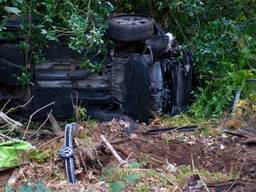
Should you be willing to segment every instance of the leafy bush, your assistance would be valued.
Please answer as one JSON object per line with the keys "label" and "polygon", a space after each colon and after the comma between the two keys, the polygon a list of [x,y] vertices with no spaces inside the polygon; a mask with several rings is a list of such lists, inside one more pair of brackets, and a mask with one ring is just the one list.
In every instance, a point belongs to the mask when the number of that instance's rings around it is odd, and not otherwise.
{"label": "leafy bush", "polygon": [[43,59],[42,49],[46,47],[48,40],[57,41],[63,40],[70,48],[78,52],[82,52],[89,49],[97,53],[101,53],[106,51],[105,46],[106,44],[103,37],[107,28],[106,20],[113,8],[110,4],[103,0],[94,1],[90,0],[81,1],[69,0],[60,1],[56,0],[41,0],[43,1],[32,0],[28,1],[18,0],[9,1],[3,0],[0,3],[0,12],[2,16],[0,23],[0,31],[2,31],[7,20],[12,15],[17,15],[21,23],[22,32],[20,33],[25,35],[25,41],[21,42],[20,46],[27,56],[27,64],[36,63],[41,63]]}
{"label": "leafy bush", "polygon": [[196,96],[197,100],[193,105],[191,110],[197,117],[216,116],[221,115],[223,111],[229,107],[234,97],[235,91],[239,88],[244,89],[246,79],[254,76],[253,73],[253,65],[256,61],[255,56],[256,45],[251,35],[245,32],[248,30],[246,25],[237,21],[225,18],[221,18],[209,23],[202,31],[199,36],[195,39],[193,44],[195,47],[194,51],[196,64],[197,65],[196,69],[197,79],[200,86]]}

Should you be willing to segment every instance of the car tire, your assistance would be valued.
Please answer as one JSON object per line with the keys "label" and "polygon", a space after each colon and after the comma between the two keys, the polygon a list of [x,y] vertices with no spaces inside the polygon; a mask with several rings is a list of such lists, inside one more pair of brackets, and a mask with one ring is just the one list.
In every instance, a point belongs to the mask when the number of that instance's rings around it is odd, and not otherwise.
{"label": "car tire", "polygon": [[151,62],[148,58],[147,55],[142,55],[132,54],[125,68],[125,83],[126,87],[125,90],[126,94],[125,95],[125,99],[124,108],[127,115],[133,119],[140,122],[149,123],[150,111],[150,66]]}
{"label": "car tire", "polygon": [[133,41],[144,40],[148,38],[151,38],[154,33],[154,21],[150,18],[146,16],[140,15],[130,15],[126,14],[128,15],[120,15],[112,17],[109,22],[109,32],[110,36],[113,40],[124,41]]}

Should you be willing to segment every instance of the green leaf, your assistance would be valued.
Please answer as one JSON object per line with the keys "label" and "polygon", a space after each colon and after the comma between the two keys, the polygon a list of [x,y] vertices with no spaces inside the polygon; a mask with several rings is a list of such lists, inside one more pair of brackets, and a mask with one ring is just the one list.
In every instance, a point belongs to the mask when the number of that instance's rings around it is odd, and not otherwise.
{"label": "green leaf", "polygon": [[14,191],[11,186],[7,185],[9,186],[6,186],[5,192],[14,192]]}
{"label": "green leaf", "polygon": [[33,187],[30,185],[25,185],[20,187],[19,187],[18,191],[21,192],[33,192]]}
{"label": "green leaf", "polygon": [[9,13],[13,14],[18,15],[21,13],[21,10],[20,10],[16,7],[4,6],[4,10]]}
{"label": "green leaf", "polygon": [[137,162],[133,162],[128,166],[132,169],[136,169],[140,167],[140,164]]}
{"label": "green leaf", "polygon": [[47,35],[47,30],[43,29],[41,30],[41,34],[45,35],[46,33]]}
{"label": "green leaf", "polygon": [[47,187],[43,182],[39,181],[36,185],[35,188],[36,186],[36,192],[51,192],[51,190],[47,188]]}
{"label": "green leaf", "polygon": [[127,180],[129,183],[133,183],[140,178],[140,175],[135,173],[134,174],[127,176]]}
{"label": "green leaf", "polygon": [[121,181],[117,181],[115,182],[110,184],[111,190],[111,192],[122,192],[125,188],[125,183]]}

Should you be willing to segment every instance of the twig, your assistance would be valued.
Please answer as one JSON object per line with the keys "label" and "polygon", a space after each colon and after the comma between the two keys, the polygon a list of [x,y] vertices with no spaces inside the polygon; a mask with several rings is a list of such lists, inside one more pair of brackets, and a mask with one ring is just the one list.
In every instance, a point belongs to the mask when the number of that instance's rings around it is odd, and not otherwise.
{"label": "twig", "polygon": [[5,111],[4,110],[11,100],[12,99],[8,99],[8,100],[4,105],[1,110],[1,111]]}
{"label": "twig", "polygon": [[33,97],[33,95],[27,102],[22,105],[19,105],[16,107],[10,109],[5,113],[7,114],[20,108],[24,108],[25,107],[32,101]]}
{"label": "twig", "polygon": [[192,166],[193,174],[197,174],[195,172],[196,168],[195,170],[195,165],[193,157],[193,154],[191,152],[191,162]]}
{"label": "twig", "polygon": [[205,188],[207,192],[211,192],[210,191],[207,186],[203,179],[202,178],[198,170],[197,169],[195,170],[199,177]]}
{"label": "twig", "polygon": [[108,147],[112,154],[117,160],[120,164],[121,165],[127,164],[128,162],[127,160],[123,160],[116,151],[113,147],[107,140],[104,135],[101,135],[100,137],[105,145]]}
{"label": "twig", "polygon": [[182,191],[175,182],[169,179],[168,176],[167,176],[163,173],[159,173],[159,176],[164,179],[172,185],[176,187],[177,187],[178,191],[182,192]]}
{"label": "twig", "polygon": [[96,149],[94,149],[96,157],[96,159],[98,163],[101,167],[102,169],[103,167],[103,166],[99,159],[98,153]]}
{"label": "twig", "polygon": [[81,150],[80,145],[77,139],[75,138],[74,137],[74,142],[78,150],[78,154],[80,159],[82,163],[83,168],[86,172],[87,174],[88,172],[87,167],[86,166],[84,157]]}
{"label": "twig", "polygon": [[5,135],[1,133],[0,132],[0,136],[9,140],[11,140],[11,138],[6,135]]}
{"label": "twig", "polygon": [[48,120],[52,112],[52,109],[48,115],[45,120],[39,127],[29,138],[30,139],[44,126]]}
{"label": "twig", "polygon": [[[214,188],[218,187],[222,187],[222,188],[226,186],[229,186],[233,184],[234,180],[230,180],[226,181],[212,183],[207,183],[208,189],[210,187],[211,188],[216,187]],[[242,185],[245,184],[241,181],[238,182],[237,180],[236,185]],[[249,182],[245,183],[248,184],[248,183]]]}
{"label": "twig", "polygon": [[40,149],[43,148],[53,142],[62,138],[64,136],[62,135],[60,136],[58,136],[52,139],[47,142],[42,144],[42,145],[39,146]]}
{"label": "twig", "polygon": [[34,115],[38,113],[40,111],[50,106],[55,104],[55,102],[52,102],[38,109],[33,113],[30,115],[29,120],[24,133],[22,139],[23,141],[26,135],[31,122]]}
{"label": "twig", "polygon": [[1,117],[3,121],[9,124],[10,124],[15,127],[21,127],[24,125],[19,122],[12,119],[4,113],[2,112],[0,112],[0,119]]}
{"label": "twig", "polygon": [[224,190],[224,192],[229,192],[227,191],[231,190],[238,180],[240,176],[242,169],[244,165],[245,160],[243,158],[243,161],[238,173],[238,174],[235,180],[234,181],[227,190]]}
{"label": "twig", "polygon": [[149,159],[157,163],[162,164],[166,164],[164,162],[155,158],[151,156],[148,156]]}

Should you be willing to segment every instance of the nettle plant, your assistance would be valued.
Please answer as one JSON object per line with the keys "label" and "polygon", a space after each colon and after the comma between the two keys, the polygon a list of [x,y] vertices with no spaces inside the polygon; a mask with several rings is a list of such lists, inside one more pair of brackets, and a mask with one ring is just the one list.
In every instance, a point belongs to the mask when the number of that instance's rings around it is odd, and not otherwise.
{"label": "nettle plant", "polygon": [[[0,30],[3,31],[5,23],[6,23],[9,17],[16,16],[21,23],[21,28],[20,32],[24,37],[24,41],[20,42],[19,46],[26,54],[26,58],[27,68],[31,67],[31,64],[38,64],[44,62],[44,56],[42,50],[46,47],[48,41],[59,41],[61,40],[72,49],[80,53],[84,53],[86,62],[87,62],[86,57],[87,51],[93,52],[95,54],[103,54],[106,50],[106,44],[104,40],[104,35],[107,28],[107,24],[106,20],[113,10],[112,5],[104,0],[86,0],[82,1],[72,0],[65,0],[61,1],[55,0],[14,0],[10,1],[4,0],[0,0],[0,11],[1,15],[0,26]],[[90,64],[84,66],[87,67],[92,68],[95,67]]]}

